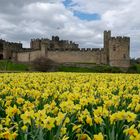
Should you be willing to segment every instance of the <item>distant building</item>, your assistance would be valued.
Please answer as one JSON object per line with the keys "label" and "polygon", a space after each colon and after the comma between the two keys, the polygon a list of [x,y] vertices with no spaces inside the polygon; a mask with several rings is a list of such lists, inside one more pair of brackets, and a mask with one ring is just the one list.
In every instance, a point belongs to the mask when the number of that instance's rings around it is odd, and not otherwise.
{"label": "distant building", "polygon": [[124,67],[129,67],[130,65],[130,38],[128,37],[111,37],[111,31],[104,31],[104,47],[102,48],[79,48],[78,44],[75,43],[71,41],[65,40],[59,40],[59,36],[52,36],[52,39],[32,39],[30,43],[30,48],[23,48],[21,43],[16,43],[8,42],[4,40],[0,40],[0,59],[10,59],[14,61],[23,62],[31,62],[38,58],[42,57],[46,57],[57,63],[93,63],[101,65],[102,64],[106,64],[111,66]]}

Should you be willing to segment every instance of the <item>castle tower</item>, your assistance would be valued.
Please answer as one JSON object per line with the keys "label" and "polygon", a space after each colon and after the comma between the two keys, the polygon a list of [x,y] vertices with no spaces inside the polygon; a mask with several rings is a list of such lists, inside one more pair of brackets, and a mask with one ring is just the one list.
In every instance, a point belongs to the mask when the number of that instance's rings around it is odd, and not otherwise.
{"label": "castle tower", "polygon": [[109,64],[110,66],[123,67],[129,67],[130,65],[130,38],[128,37],[111,37],[109,41]]}
{"label": "castle tower", "polygon": [[111,31],[104,31],[104,49],[105,51],[107,64],[109,64],[109,40],[111,37]]}
{"label": "castle tower", "polygon": [[41,49],[41,40],[39,39],[31,39],[30,45],[31,49],[37,50],[35,49]]}

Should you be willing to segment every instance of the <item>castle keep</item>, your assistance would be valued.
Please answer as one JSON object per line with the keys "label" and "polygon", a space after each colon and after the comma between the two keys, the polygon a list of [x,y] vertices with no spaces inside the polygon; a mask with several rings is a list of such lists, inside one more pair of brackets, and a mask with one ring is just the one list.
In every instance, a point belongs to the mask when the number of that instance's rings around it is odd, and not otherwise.
{"label": "castle keep", "polygon": [[53,36],[51,40],[49,39],[32,39],[30,43],[30,48],[23,48],[21,43],[16,43],[8,42],[4,40],[0,40],[0,59],[10,59],[14,61],[21,62],[31,62],[38,58],[42,57],[46,57],[55,62],[60,64],[65,63],[93,63],[101,65],[102,64],[106,64],[111,66],[122,67],[129,67],[130,65],[130,38],[128,37],[111,37],[111,31],[104,31],[104,44],[103,48],[79,48],[78,44],[73,43],[75,42],[64,40],[59,40],[59,36]]}

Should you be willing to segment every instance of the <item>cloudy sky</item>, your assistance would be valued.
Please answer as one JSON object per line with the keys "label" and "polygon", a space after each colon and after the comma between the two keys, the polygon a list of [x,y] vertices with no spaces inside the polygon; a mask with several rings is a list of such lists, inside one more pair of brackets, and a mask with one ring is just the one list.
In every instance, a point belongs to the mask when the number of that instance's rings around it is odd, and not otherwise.
{"label": "cloudy sky", "polygon": [[0,37],[7,40],[17,42],[22,42],[24,45],[24,47],[29,47],[30,39],[33,38],[51,38],[52,35],[58,35],[62,39],[66,39],[74,41],[80,44],[80,47],[93,47],[91,48],[103,47],[103,30],[112,30],[112,36],[118,36],[116,35],[125,36],[131,36],[131,57],[140,57],[140,12],[139,8],[140,4],[140,0],[0,0]]}

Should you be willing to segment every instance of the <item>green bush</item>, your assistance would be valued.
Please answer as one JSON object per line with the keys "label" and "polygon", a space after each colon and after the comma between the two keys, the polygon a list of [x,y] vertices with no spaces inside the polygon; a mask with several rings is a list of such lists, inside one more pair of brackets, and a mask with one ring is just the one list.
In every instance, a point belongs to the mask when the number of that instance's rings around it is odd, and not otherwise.
{"label": "green bush", "polygon": [[134,65],[130,66],[127,72],[130,73],[140,73],[140,64],[132,64]]}
{"label": "green bush", "polygon": [[51,60],[45,57],[39,57],[41,58],[36,58],[32,63],[32,67],[33,71],[47,72],[48,71],[55,71],[56,68],[55,67],[56,64],[54,64],[56,63]]}

